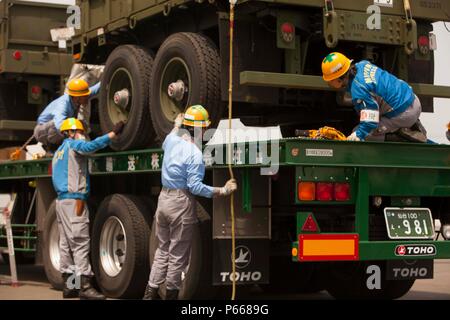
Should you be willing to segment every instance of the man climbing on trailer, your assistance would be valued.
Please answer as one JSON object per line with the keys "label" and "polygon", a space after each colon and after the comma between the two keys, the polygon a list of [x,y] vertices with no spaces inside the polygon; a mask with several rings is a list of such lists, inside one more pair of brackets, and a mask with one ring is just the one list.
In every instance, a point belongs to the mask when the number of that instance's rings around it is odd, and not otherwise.
{"label": "man climbing on trailer", "polygon": [[166,300],[177,300],[181,283],[181,274],[187,268],[193,236],[193,225],[197,223],[195,195],[210,198],[214,196],[228,196],[238,188],[235,179],[228,180],[224,187],[219,188],[206,185],[202,182],[205,173],[202,152],[196,144],[200,141],[206,128],[210,125],[208,111],[200,105],[193,105],[184,114],[179,114],[175,121],[174,129],[165,139],[163,143],[164,156],[161,176],[162,188],[158,201],[158,205],[155,217],[158,242],[158,248],[155,255],[148,283],[144,295],[144,300],[153,300],[158,299],[158,287],[165,282],[166,286]]}
{"label": "man climbing on trailer", "polygon": [[420,142],[427,142],[426,131],[418,120],[421,113],[421,103],[409,85],[388,72],[365,60],[355,63],[344,55],[336,51],[327,55],[322,62],[323,79],[328,82],[329,86],[338,89],[344,88],[350,93],[354,107],[360,116],[360,123],[356,129],[347,139],[351,141],[384,141],[387,134],[395,132],[402,137],[408,140]]}
{"label": "man climbing on trailer", "polygon": [[[69,298],[80,297],[80,299],[99,300],[106,298],[91,286],[91,281],[93,274],[89,260],[90,243],[89,232],[89,213],[86,203],[90,189],[87,155],[108,146],[112,139],[122,132],[124,126],[124,122],[117,123],[112,131],[90,142],[85,141],[84,128],[81,122],[74,118],[68,118],[62,122],[60,130],[65,139],[54,155],[52,163],[52,181],[57,194],[56,206],[57,220],[60,238],[60,270],[64,281],[63,298]],[[74,274],[79,280],[74,283],[80,283],[80,290],[68,286],[73,283]]]}
{"label": "man climbing on trailer", "polygon": [[59,131],[64,120],[71,117],[77,117],[80,106],[87,104],[90,96],[97,94],[100,88],[100,82],[89,88],[88,84],[85,80],[76,78],[78,79],[72,79],[67,85],[64,95],[51,102],[38,117],[36,126],[34,130],[34,136],[37,141],[42,143],[45,146],[56,149],[64,139],[64,135]]}

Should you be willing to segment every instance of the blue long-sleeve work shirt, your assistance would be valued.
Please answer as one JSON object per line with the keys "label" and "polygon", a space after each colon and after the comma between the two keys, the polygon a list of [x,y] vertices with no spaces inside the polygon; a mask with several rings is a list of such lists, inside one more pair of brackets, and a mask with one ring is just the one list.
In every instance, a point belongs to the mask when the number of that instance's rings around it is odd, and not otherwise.
{"label": "blue long-sleeve work shirt", "polygon": [[[49,121],[54,120],[55,126],[59,131],[61,125],[64,120],[68,118],[75,117],[75,109],[73,105],[70,96],[67,94],[65,94],[50,103],[39,116],[37,120],[37,124],[43,124]],[[100,82],[90,88],[91,91],[90,96],[92,96],[98,93],[100,88]]]}
{"label": "blue long-sleeve work shirt", "polygon": [[209,198],[213,197],[213,187],[204,184],[203,180],[205,173],[205,166],[203,160],[202,153],[195,144],[180,137],[175,132],[171,132],[166,138],[163,143],[164,154],[161,177],[163,186],[170,189],[182,189],[189,190],[192,194]]}
{"label": "blue long-sleeve work shirt", "polygon": [[[347,89],[351,95],[355,110],[361,114],[361,120],[355,134],[363,141],[373,129],[377,128],[379,121],[379,117],[383,116],[388,118],[392,118],[403,112],[413,103],[415,96],[411,87],[405,82],[386,71],[367,61],[363,60],[356,64],[356,74],[354,78],[350,80],[350,83]],[[380,110],[379,101],[383,100],[390,108],[389,110]]]}
{"label": "blue long-sleeve work shirt", "polygon": [[111,141],[107,133],[90,142],[68,138],[65,139],[54,155],[52,162],[52,180],[54,187],[59,199],[76,199],[87,200],[90,190],[90,184],[88,168],[88,160],[87,155],[92,153],[109,145]]}

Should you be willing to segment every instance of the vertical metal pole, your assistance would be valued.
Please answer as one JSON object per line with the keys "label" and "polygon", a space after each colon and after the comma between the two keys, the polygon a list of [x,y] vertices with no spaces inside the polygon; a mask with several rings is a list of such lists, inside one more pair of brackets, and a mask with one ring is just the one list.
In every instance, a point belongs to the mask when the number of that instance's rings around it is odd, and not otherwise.
{"label": "vertical metal pole", "polygon": [[4,213],[6,225],[5,225],[7,237],[8,251],[10,264],[11,278],[11,285],[14,287],[18,286],[17,270],[16,267],[15,254],[13,238],[11,223],[10,212],[9,208],[5,209]]}

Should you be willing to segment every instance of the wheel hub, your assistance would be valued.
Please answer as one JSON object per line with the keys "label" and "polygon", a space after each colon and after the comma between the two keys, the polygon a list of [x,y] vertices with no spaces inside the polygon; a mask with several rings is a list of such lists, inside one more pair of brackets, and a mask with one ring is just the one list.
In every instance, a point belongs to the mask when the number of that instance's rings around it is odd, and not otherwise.
{"label": "wheel hub", "polygon": [[114,93],[114,103],[123,109],[126,109],[127,105],[128,105],[129,101],[130,94],[128,89],[125,88],[121,90]]}
{"label": "wheel hub", "polygon": [[184,95],[187,91],[187,88],[185,84],[182,80],[177,80],[176,82],[172,82],[168,87],[168,94],[170,98],[177,100],[175,101],[179,101],[183,100],[184,96]]}
{"label": "wheel hub", "polygon": [[121,272],[123,264],[126,258],[127,239],[124,227],[121,221],[116,216],[110,216],[105,222],[102,229],[100,239],[100,259],[101,265],[106,274],[111,277],[115,277]]}

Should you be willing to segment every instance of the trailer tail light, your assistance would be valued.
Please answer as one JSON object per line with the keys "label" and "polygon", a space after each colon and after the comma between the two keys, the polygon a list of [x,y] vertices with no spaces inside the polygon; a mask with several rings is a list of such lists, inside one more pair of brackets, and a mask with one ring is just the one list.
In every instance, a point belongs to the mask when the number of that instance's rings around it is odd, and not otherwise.
{"label": "trailer tail light", "polygon": [[320,201],[332,201],[333,199],[333,183],[317,183],[316,190],[316,199]]}
{"label": "trailer tail light", "polygon": [[350,192],[350,184],[348,183],[335,183],[334,193],[334,197],[336,201],[349,201],[351,197]]}
{"label": "trailer tail light", "polygon": [[16,50],[17,51],[14,51],[12,55],[13,59],[18,61],[21,60],[22,56],[22,53],[20,51]]}
{"label": "trailer tail light", "polygon": [[315,199],[315,183],[313,182],[299,182],[298,185],[298,199],[302,201],[314,201]]}
{"label": "trailer tail light", "polygon": [[282,38],[286,43],[290,43],[294,40],[295,34],[295,28],[293,24],[289,22],[286,22],[281,25],[281,32]]}

